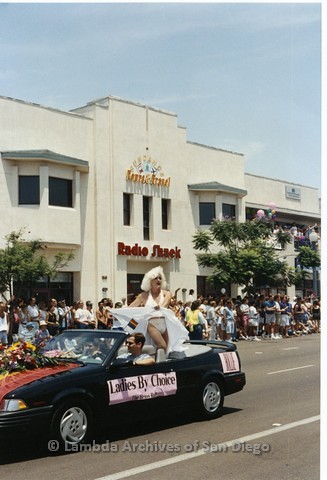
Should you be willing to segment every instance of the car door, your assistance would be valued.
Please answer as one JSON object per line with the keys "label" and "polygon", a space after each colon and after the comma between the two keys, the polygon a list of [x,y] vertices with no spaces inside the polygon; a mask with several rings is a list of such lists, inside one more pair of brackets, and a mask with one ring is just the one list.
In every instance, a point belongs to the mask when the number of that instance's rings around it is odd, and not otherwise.
{"label": "car door", "polygon": [[174,367],[174,362],[167,361],[147,366],[113,365],[108,367],[106,383],[108,412],[110,417],[117,412],[117,414],[131,412],[135,415],[138,410],[144,410],[148,412],[155,410],[162,404],[167,406],[172,403],[177,396],[178,390],[178,380],[176,371]]}

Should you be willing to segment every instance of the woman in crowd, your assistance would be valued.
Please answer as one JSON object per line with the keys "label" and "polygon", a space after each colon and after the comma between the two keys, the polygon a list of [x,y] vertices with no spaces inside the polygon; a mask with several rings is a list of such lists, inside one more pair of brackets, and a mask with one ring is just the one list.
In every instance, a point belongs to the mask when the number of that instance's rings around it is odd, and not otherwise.
{"label": "woman in crowd", "polygon": [[314,330],[317,334],[320,330],[320,318],[321,314],[320,309],[320,305],[318,300],[314,300],[310,309],[311,319],[314,325]]}
{"label": "woman in crowd", "polygon": [[188,311],[186,315],[186,328],[188,329],[189,333],[190,340],[202,340],[203,336],[203,331],[206,332],[206,322],[203,315],[199,309],[200,305],[199,301],[196,300],[192,302],[191,307]]}
{"label": "woman in crowd", "polygon": [[234,324],[234,319],[233,304],[231,299],[227,299],[222,310],[222,330],[223,340],[231,341],[231,337],[234,332],[235,322]]}

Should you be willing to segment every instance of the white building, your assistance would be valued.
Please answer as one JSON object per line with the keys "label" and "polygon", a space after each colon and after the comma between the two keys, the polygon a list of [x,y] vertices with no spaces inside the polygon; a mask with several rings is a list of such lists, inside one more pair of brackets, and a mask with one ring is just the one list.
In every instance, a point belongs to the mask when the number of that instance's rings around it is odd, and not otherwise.
{"label": "white building", "polygon": [[311,224],[320,223],[318,189],[294,184],[290,181],[272,179],[244,173],[244,155],[187,141],[185,128],[179,126],[175,114],[110,96],[92,102],[71,112],[62,111],[0,96],[0,172],[2,235],[0,239],[0,249],[5,245],[4,235],[26,227],[26,237],[41,239],[47,246],[47,255],[59,251],[71,251],[76,255],[52,283],[40,282],[33,292],[41,296],[68,297],[69,301],[81,298],[96,301],[103,297],[110,297],[115,301],[139,290],[139,285],[144,273],[157,264],[162,265],[171,289],[201,289],[209,272],[198,266],[192,244],[192,237],[197,228],[210,223],[212,218],[222,219],[227,215],[242,221],[255,209],[266,208],[272,200],[277,206],[277,221]]}

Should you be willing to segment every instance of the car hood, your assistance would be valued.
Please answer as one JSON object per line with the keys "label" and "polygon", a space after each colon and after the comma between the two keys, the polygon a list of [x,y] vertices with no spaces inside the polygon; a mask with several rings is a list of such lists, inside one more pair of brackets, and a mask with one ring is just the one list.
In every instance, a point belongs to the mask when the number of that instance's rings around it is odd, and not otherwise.
{"label": "car hood", "polygon": [[90,371],[90,368],[81,363],[66,363],[52,367],[39,368],[31,370],[26,370],[15,373],[11,373],[0,380],[0,402],[6,396],[16,396],[23,389],[30,387],[34,389],[44,384],[48,384],[55,379],[62,379],[66,377],[74,378],[78,370],[80,372],[85,369]]}

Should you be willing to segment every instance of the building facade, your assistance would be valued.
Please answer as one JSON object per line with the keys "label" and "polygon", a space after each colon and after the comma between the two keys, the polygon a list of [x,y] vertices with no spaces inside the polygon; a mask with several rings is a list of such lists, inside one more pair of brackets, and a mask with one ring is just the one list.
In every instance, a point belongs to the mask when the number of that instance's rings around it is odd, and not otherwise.
{"label": "building facade", "polygon": [[[91,102],[80,108],[67,112],[0,96],[0,171],[2,234],[0,241],[0,249],[5,245],[5,234],[23,229],[25,238],[38,238],[46,245],[49,258],[59,251],[75,253],[74,260],[64,267],[55,280],[41,279],[34,292],[40,297],[55,296],[73,301],[82,298],[96,302],[103,297],[109,297],[116,301],[137,294],[143,274],[155,265],[162,265],[171,290],[180,289],[180,299],[189,288],[198,291],[206,288],[205,279],[211,272],[198,266],[192,243],[192,236],[198,228],[207,228],[213,218],[222,219],[228,217],[242,222],[257,209],[266,209],[271,201],[277,205],[276,221],[287,223],[320,224],[318,189],[302,185],[295,185],[290,181],[272,179],[244,173],[244,155],[188,141],[186,128],[179,126],[175,114],[140,104],[109,96]],[[230,293],[237,293],[234,286]]]}

